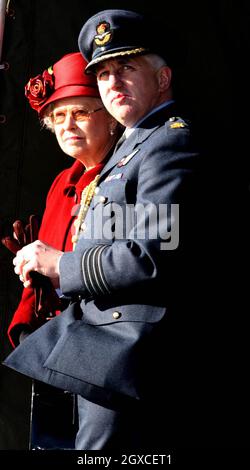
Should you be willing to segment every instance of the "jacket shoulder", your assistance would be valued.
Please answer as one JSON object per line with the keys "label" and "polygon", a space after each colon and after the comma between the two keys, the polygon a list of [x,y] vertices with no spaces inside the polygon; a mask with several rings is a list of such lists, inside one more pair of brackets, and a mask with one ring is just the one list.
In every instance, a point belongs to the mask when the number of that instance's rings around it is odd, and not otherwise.
{"label": "jacket shoulder", "polygon": [[176,129],[180,129],[189,128],[190,126],[190,122],[186,120],[181,117],[177,116],[171,116],[166,122],[165,124],[168,129],[172,130]]}

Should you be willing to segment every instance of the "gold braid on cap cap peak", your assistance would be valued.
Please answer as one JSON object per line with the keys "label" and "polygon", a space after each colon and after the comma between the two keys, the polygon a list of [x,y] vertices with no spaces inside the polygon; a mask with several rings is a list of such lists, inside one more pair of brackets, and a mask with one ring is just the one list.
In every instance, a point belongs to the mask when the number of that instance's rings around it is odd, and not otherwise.
{"label": "gold braid on cap cap peak", "polygon": [[100,57],[97,58],[92,60],[87,66],[85,69],[86,72],[88,69],[89,68],[103,60],[107,60],[114,57],[121,56],[136,54],[139,54],[144,52],[148,52],[148,49],[144,48],[138,48],[134,49],[125,51],[121,51],[105,54]]}

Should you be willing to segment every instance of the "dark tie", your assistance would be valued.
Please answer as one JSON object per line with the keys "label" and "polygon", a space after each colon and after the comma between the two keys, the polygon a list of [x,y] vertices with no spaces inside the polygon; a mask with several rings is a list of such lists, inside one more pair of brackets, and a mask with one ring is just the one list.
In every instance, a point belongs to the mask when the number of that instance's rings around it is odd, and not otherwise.
{"label": "dark tie", "polygon": [[122,144],[126,139],[125,130],[124,132],[120,138],[117,142],[114,149],[113,153],[117,152],[117,151]]}

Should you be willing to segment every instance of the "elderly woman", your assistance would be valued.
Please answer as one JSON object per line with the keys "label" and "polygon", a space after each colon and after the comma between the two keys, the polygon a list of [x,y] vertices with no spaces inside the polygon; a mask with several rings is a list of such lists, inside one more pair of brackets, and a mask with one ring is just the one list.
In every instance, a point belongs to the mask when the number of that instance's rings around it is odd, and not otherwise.
{"label": "elderly woman", "polygon": [[[117,138],[119,131],[118,124],[107,112],[101,101],[95,78],[84,73],[86,63],[81,54],[77,52],[66,55],[47,70],[29,81],[25,88],[25,93],[32,108],[36,110],[44,125],[54,133],[61,148],[65,153],[76,160],[71,167],[61,172],[54,180],[47,196],[46,207],[39,233],[39,239],[62,251],[71,251],[78,236],[75,232],[79,229],[76,218],[83,190],[90,189],[89,185],[95,181],[108,158]],[[11,343],[15,347],[19,342],[20,333],[34,330],[44,322],[44,314],[51,316],[60,313],[61,303],[59,297],[51,290],[46,300],[46,311],[40,317],[33,307],[36,305],[33,288],[28,288],[23,290],[23,295],[20,303],[9,327],[8,332]]]}
{"label": "elderly woman", "polygon": [[[75,160],[71,167],[61,172],[55,179],[47,195],[46,206],[38,236],[43,241],[62,251],[72,251],[83,226],[84,212],[79,211],[80,203],[86,198],[85,207],[93,194],[99,174],[110,154],[116,141],[121,128],[114,119],[108,113],[102,104],[94,76],[87,76],[84,72],[87,63],[79,52],[66,55],[42,74],[30,79],[25,88],[25,94],[32,108],[36,110],[42,123],[54,133],[61,149]],[[67,303],[53,287],[48,278],[42,288],[29,287],[24,289],[22,297],[8,330],[9,339],[14,347],[28,334],[35,330],[49,319],[60,313]],[[43,429],[43,401],[49,402],[50,414],[55,417],[55,405],[62,402],[63,392],[55,389],[36,384],[36,391],[34,401],[40,394],[40,402],[38,407],[42,412],[38,417],[34,416],[31,442],[32,446],[36,445],[48,447],[71,447],[69,436],[60,438],[60,433],[65,425],[62,415],[67,413],[67,406],[64,400],[64,412],[60,411],[52,424],[53,416],[48,426]],[[42,292],[42,298],[37,299],[38,292]],[[70,403],[73,398],[68,395],[67,399]]]}

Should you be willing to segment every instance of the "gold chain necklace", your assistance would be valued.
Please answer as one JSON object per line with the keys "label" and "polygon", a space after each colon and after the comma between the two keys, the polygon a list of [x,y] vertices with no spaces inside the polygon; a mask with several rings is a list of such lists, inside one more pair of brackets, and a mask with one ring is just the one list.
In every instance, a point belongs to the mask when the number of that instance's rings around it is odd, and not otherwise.
{"label": "gold chain necklace", "polygon": [[85,219],[88,210],[96,189],[100,175],[97,175],[94,180],[87,185],[82,192],[81,196],[80,207],[79,212],[77,218],[74,222],[75,230],[75,234],[72,236],[73,250],[74,251],[81,232],[81,227]]}

